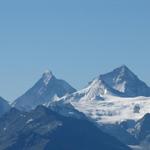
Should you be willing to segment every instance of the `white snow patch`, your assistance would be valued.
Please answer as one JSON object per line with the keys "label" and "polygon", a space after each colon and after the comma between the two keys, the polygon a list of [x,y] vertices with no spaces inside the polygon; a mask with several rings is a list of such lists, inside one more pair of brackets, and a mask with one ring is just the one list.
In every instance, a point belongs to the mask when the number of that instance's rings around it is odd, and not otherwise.
{"label": "white snow patch", "polygon": [[49,82],[53,76],[53,74],[50,70],[46,70],[43,75],[43,80],[45,85],[47,86]]}
{"label": "white snow patch", "polygon": [[25,123],[28,124],[34,120],[32,119],[30,119]]}
{"label": "white snow patch", "polygon": [[[103,101],[95,101],[97,100],[91,101],[71,101],[71,104],[78,110],[82,112],[88,116],[89,117],[95,120],[99,123],[111,123],[109,124],[117,123],[127,120],[131,119],[136,121],[142,118],[146,113],[150,113],[150,96],[149,98],[145,97],[129,98],[123,98],[111,96],[105,97],[105,100]],[[134,110],[137,105],[139,106],[139,112],[135,114],[135,110]]]}

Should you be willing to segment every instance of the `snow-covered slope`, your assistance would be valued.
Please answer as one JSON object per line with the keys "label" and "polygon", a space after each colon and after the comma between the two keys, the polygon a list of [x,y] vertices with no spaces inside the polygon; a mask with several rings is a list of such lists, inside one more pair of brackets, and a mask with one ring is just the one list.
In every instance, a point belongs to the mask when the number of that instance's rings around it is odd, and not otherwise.
{"label": "snow-covered slope", "polygon": [[111,88],[102,80],[98,78],[96,78],[91,82],[90,83],[86,88],[85,88],[72,94],[66,96],[60,99],[61,100],[66,101],[70,102],[68,101],[73,101],[78,102],[85,101],[85,103],[89,101],[93,102],[94,101],[101,101],[105,100],[105,97],[110,96],[122,96],[124,95],[120,92]]}
{"label": "snow-covered slope", "polygon": [[90,118],[91,118],[100,124],[111,124],[120,123],[127,120],[134,120],[136,121],[142,118],[145,114],[150,112],[150,98],[146,97],[128,98],[121,98],[112,96],[108,96],[104,101],[73,101],[71,102],[74,107],[85,114]]}
{"label": "snow-covered slope", "polygon": [[86,115],[100,123],[112,123],[121,122],[125,120],[131,120],[129,119],[137,120],[143,117],[146,113],[150,112],[150,97],[145,97],[150,95],[149,94],[150,89],[143,81],[139,80],[137,76],[125,66],[122,66],[109,73],[102,75],[99,76],[92,81],[87,87],[68,96],[66,96],[60,99],[61,100],[69,102],[77,109],[80,111],[85,113]]}
{"label": "snow-covered slope", "polygon": [[38,82],[30,89],[23,95],[17,99],[16,99],[12,105],[12,106],[17,108],[20,109],[29,110],[33,109],[37,106],[41,104],[43,104],[47,103],[51,101],[55,101],[59,98],[68,94],[70,94],[76,91],[73,87],[69,85],[66,81],[58,79],[53,75],[51,71],[46,71]]}

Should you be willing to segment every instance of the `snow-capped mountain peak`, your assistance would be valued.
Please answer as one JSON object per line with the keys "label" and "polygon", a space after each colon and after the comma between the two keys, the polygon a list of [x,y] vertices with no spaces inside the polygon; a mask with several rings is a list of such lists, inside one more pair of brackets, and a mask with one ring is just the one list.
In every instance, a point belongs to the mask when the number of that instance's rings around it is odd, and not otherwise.
{"label": "snow-capped mountain peak", "polygon": [[124,79],[125,81],[125,79],[128,80],[129,78],[132,79],[137,79],[137,76],[125,65],[123,65],[115,69],[111,72],[109,73],[117,77],[119,78],[116,78],[116,82],[117,80],[119,83],[119,81]]}
{"label": "snow-capped mountain peak", "polygon": [[144,96],[150,96],[150,88],[134,74],[127,66],[124,65],[118,68],[117,68],[110,72],[99,76],[99,78],[105,82],[109,87],[119,92],[123,93],[125,97],[129,97]]}
{"label": "snow-capped mountain peak", "polygon": [[106,74],[100,75],[100,79],[104,80],[109,86],[116,90],[120,92],[125,92],[126,89],[125,88],[127,83],[134,80],[138,80],[137,76],[132,73],[132,71],[126,66],[124,65],[120,67],[113,70],[113,71]]}
{"label": "snow-capped mountain peak", "polygon": [[122,94],[108,86],[107,83],[99,78],[97,78],[93,80],[86,89],[87,89],[86,92],[86,98],[84,99],[95,100],[100,100],[98,99],[102,100],[103,98],[101,97],[105,97],[107,95],[117,95]]}
{"label": "snow-capped mountain peak", "polygon": [[72,94],[67,97],[63,98],[63,99],[68,101],[68,100],[76,102],[81,101],[101,101],[107,99],[112,96],[119,97],[129,97],[146,96],[150,96],[150,88],[135,75],[127,66],[123,65],[123,66],[117,68],[110,72],[99,76],[89,83],[87,87],[77,92]]}
{"label": "snow-capped mountain peak", "polygon": [[122,93],[117,91],[118,90],[115,90],[108,86],[106,82],[102,80],[98,77],[93,80],[94,81],[89,82],[88,86],[85,88],[70,95],[64,97],[60,99],[60,100],[72,102],[85,102],[89,101],[92,102],[97,101],[101,101],[105,100],[108,96],[122,96]]}
{"label": "snow-capped mountain peak", "polygon": [[109,90],[103,81],[98,79],[96,79],[92,81],[90,85],[89,83],[89,86],[80,92],[85,94],[81,94],[81,95],[85,95],[80,99],[83,100],[91,100],[89,101],[94,100],[103,100],[103,98],[101,98],[107,94],[109,94]]}
{"label": "snow-capped mountain peak", "polygon": [[56,78],[51,71],[45,71],[42,76],[38,82],[24,94],[13,102],[12,106],[22,110],[22,109],[29,110],[33,109],[37,106],[43,104],[49,103],[50,102],[55,101],[59,98],[64,96],[68,94],[70,94],[76,91],[73,87],[66,82],[66,81],[59,79]]}
{"label": "snow-capped mountain peak", "polygon": [[47,70],[43,73],[42,77],[43,81],[45,84],[46,85],[48,85],[49,81],[53,78],[55,77],[52,72],[53,71]]}

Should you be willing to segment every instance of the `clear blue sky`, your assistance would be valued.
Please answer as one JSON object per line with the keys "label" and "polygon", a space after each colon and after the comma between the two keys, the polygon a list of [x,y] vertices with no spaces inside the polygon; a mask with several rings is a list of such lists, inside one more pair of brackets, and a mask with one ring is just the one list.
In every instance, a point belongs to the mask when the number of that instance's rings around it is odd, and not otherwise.
{"label": "clear blue sky", "polygon": [[76,88],[80,89],[86,85],[93,78],[99,74],[109,71],[120,65],[125,64],[127,65],[142,79],[150,85],[150,8],[150,0],[67,0],[4,0],[0,2],[0,95],[8,100],[12,100],[19,96],[29,88],[38,80],[45,69],[51,69],[58,78],[63,78]]}

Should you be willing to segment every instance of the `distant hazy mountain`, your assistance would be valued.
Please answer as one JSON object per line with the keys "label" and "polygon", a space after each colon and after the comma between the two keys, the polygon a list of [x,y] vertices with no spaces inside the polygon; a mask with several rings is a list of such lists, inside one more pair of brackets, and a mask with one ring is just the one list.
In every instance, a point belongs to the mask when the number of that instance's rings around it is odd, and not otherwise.
{"label": "distant hazy mountain", "polygon": [[57,79],[50,71],[46,71],[43,75],[41,79],[30,89],[27,92],[17,99],[15,101],[12,105],[17,108],[20,109],[29,110],[33,109],[37,106],[41,104],[45,104],[51,102],[51,101],[55,101],[59,98],[68,94],[70,94],[76,91],[75,89],[66,82],[63,80]]}
{"label": "distant hazy mountain", "polygon": [[8,113],[3,116],[0,120],[0,149],[3,150],[60,150],[114,150],[129,150],[129,148],[114,138],[103,132],[99,129],[92,123],[85,119],[78,119],[70,117],[65,117],[43,106],[39,106],[35,109],[28,113],[24,113],[19,111],[14,108]]}
{"label": "distant hazy mountain", "polygon": [[7,112],[8,111],[9,111],[11,107],[10,106],[6,100],[4,100],[1,96],[0,98],[0,116]]}

